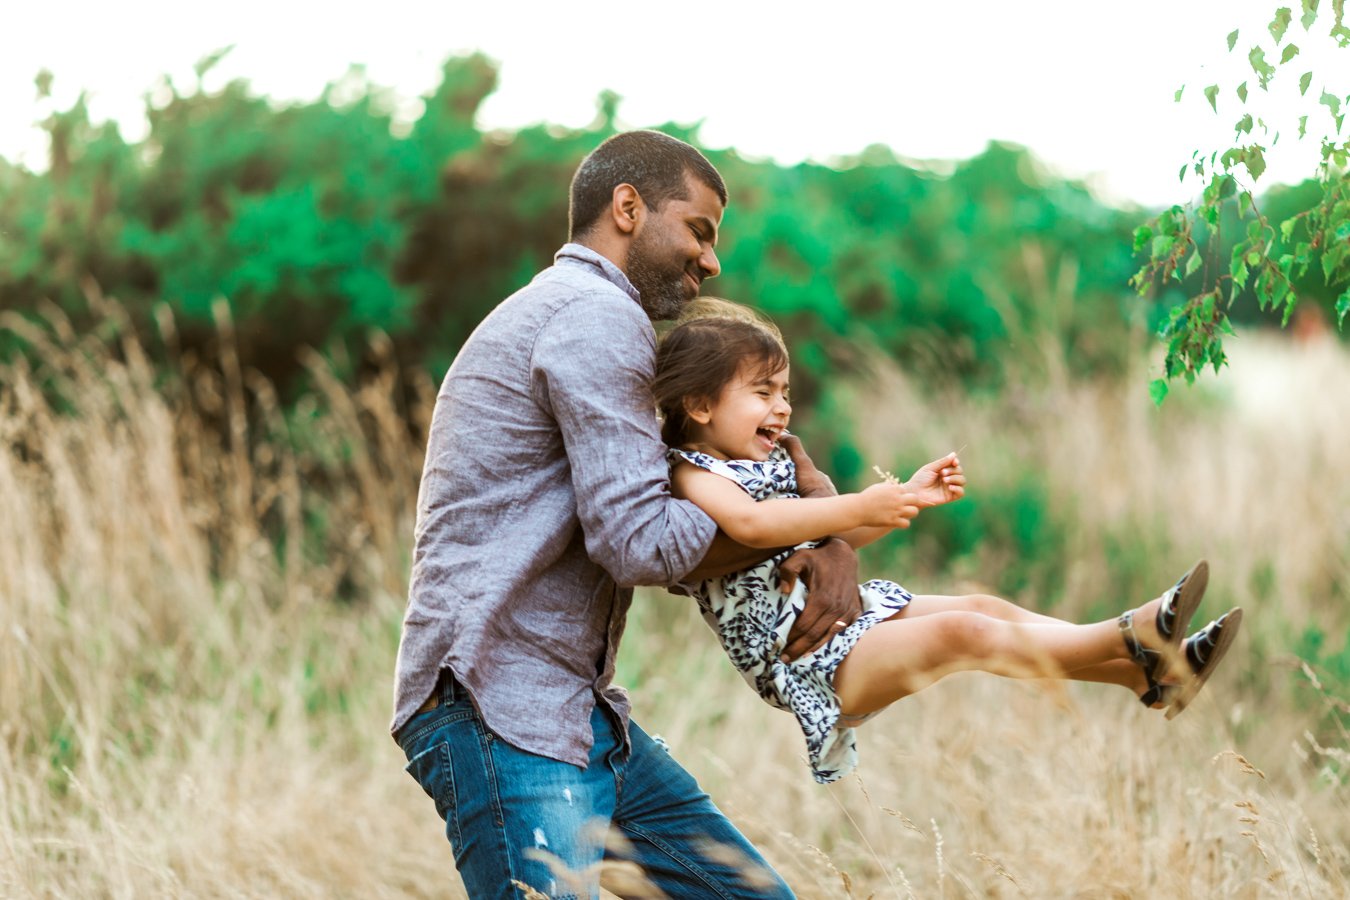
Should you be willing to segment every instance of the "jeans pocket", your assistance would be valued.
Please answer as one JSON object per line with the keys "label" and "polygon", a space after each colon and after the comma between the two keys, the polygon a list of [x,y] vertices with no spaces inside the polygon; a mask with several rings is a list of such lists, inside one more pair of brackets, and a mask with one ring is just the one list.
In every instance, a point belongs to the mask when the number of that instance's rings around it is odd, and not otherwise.
{"label": "jeans pocket", "polygon": [[416,781],[433,801],[438,815],[446,822],[448,838],[457,847],[459,843],[458,825],[455,809],[456,797],[449,742],[441,741],[413,756],[405,767],[405,771]]}

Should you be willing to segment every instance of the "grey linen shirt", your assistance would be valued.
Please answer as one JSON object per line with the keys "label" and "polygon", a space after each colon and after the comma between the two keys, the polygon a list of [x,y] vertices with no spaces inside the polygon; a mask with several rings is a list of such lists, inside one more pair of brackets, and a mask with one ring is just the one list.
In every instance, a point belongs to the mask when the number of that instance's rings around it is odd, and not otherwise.
{"label": "grey linen shirt", "polygon": [[634,585],[677,583],[702,560],[717,530],[714,522],[694,505],[670,496],[666,457],[650,394],[657,337],[634,288],[618,267],[587,247],[568,243],[556,254],[554,264],[497,307],[477,328],[454,360],[437,397],[419,494],[410,594],[398,656],[392,732],[397,732],[433,692],[441,668],[449,668],[469,693],[489,730],[520,749],[584,767],[593,740],[589,720],[597,699],[615,711],[626,735],[629,706],[626,691],[610,683]]}

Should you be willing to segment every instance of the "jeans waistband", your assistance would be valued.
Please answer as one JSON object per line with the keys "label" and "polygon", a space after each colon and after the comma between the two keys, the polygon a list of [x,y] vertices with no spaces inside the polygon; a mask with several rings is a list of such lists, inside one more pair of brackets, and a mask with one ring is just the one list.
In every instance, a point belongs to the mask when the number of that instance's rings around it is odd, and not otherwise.
{"label": "jeans waistband", "polygon": [[426,712],[455,702],[460,689],[452,671],[445,667],[440,672],[436,685],[431,694],[423,705],[419,708],[418,713]]}

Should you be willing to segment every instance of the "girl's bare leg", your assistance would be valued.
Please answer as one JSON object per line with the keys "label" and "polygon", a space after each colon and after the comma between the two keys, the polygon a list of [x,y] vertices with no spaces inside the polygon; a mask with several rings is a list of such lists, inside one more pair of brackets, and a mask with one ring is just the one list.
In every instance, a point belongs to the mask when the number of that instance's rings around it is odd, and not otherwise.
{"label": "girl's bare leg", "polygon": [[[996,596],[983,594],[953,596],[941,595],[914,595],[912,602],[893,618],[912,618],[940,612],[959,611],[974,612],[1006,621],[1033,624],[1074,624],[1064,620],[1029,610]],[[1070,680],[1121,685],[1140,697],[1147,689],[1147,681],[1138,665],[1129,659],[1120,659],[1067,671],[1067,676]]]}
{"label": "girl's bare leg", "polygon": [[[1035,620],[1009,619],[928,600],[870,629],[852,650],[836,672],[834,684],[845,715],[863,715],[928,686],[951,672],[979,670],[1014,678],[1066,677],[1065,673],[1077,672],[1119,663],[1131,664],[1115,619],[1080,626],[1021,611]],[[1159,599],[1142,606],[1134,624],[1145,643],[1162,643],[1154,625]],[[1109,670],[1097,668],[1100,675],[1112,674]]]}
{"label": "girl's bare leg", "polygon": [[1031,611],[996,596],[984,594],[970,594],[957,596],[935,595],[914,595],[910,603],[893,618],[912,618],[943,612],[961,611],[977,613],[1002,620],[1032,624],[1075,624],[1064,620]]}

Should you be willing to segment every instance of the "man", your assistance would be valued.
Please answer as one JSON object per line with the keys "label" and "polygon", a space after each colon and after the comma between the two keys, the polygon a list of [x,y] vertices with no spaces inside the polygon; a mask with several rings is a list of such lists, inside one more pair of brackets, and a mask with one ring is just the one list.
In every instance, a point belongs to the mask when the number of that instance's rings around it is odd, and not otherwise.
{"label": "man", "polygon": [[[720,174],[695,148],[662,133],[640,131],[612,136],[582,162],[571,185],[571,240],[530,284],[500,304],[478,327],[457,356],[438,395],[420,491],[410,598],[399,653],[392,732],[409,759],[408,770],[437,804],[463,880],[473,897],[513,897],[525,885],[552,896],[595,895],[601,857],[618,856],[636,863],[653,885],[671,896],[790,896],[789,889],[679,765],[630,718],[627,696],[610,681],[633,585],[671,583],[740,569],[770,555],[733,544],[697,506],[670,497],[667,466],[649,388],[656,348],[652,321],[674,317],[720,269],[714,249],[727,195]],[[793,657],[812,649],[858,614],[856,558],[840,541],[789,559],[791,573],[807,579],[811,600],[784,652]],[[793,442],[803,493],[833,490]],[[624,840],[605,846],[610,824]]]}

